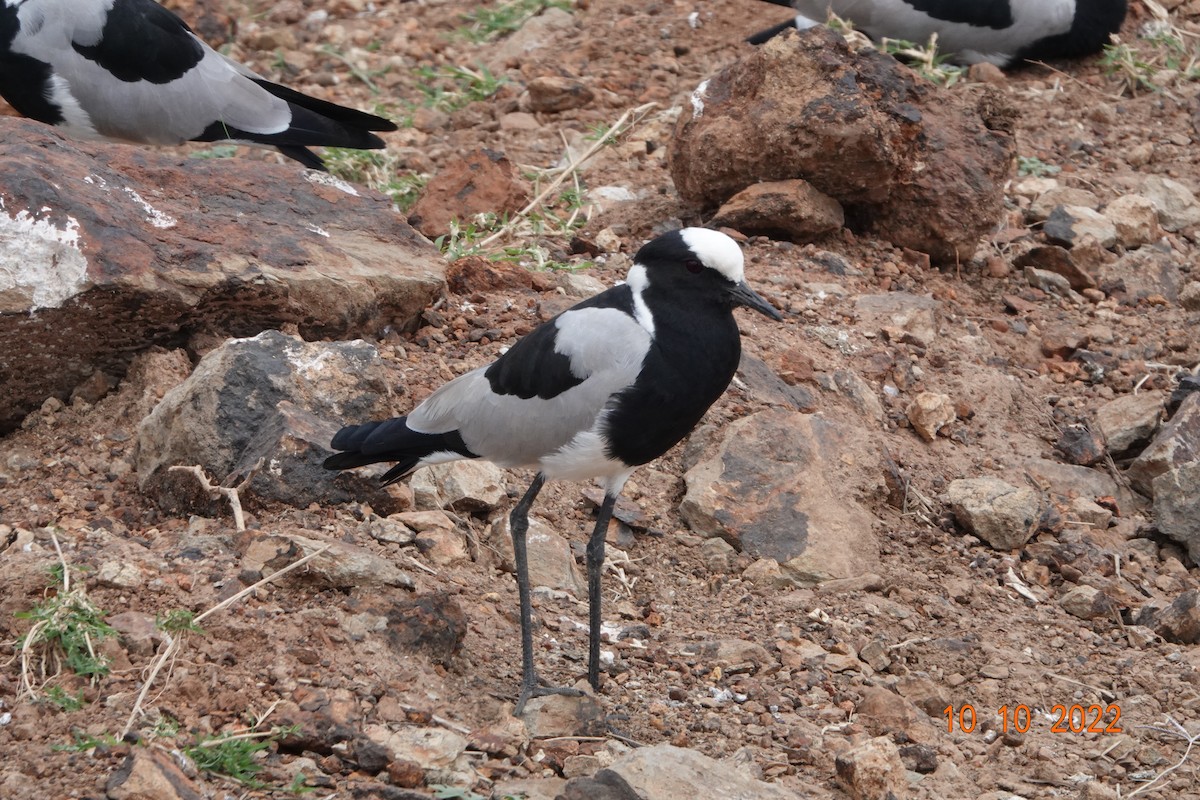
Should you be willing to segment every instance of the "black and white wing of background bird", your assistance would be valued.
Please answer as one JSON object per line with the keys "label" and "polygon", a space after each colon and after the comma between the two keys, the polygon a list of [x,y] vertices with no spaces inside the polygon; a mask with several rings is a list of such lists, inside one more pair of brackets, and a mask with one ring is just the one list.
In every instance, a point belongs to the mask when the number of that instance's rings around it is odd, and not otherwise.
{"label": "black and white wing of background bird", "polygon": [[1083,57],[1100,51],[1121,26],[1127,13],[1127,0],[765,0],[797,10],[797,18],[760,32],[747,39],[757,45],[789,28],[808,28],[825,20],[830,10],[876,41],[886,37],[925,45],[935,32],[939,51],[958,64],[989,62],[1001,67],[1017,66],[1026,61]]}
{"label": "black and white wing of background bird", "polygon": [[639,249],[625,283],[583,301],[532,331],[489,366],[478,368],[442,386],[404,417],[343,428],[333,437],[326,469],[346,469],[379,462],[395,462],[382,478],[387,484],[424,466],[461,459],[483,458],[504,467],[534,468],[538,474],[511,514],[522,629],[522,684],[515,711],[519,715],[530,696],[572,691],[540,687],[533,663],[530,592],[525,543],[529,509],[546,479],[600,480],[606,492],[587,550],[589,597],[589,682],[599,688],[600,580],[606,532],[616,498],[634,469],[661,456],[689,433],[728,386],[738,366],[742,346],[733,308],[744,305],[776,320],[781,315],[745,282],[742,250],[729,236],[708,229],[689,228],[659,236]]}
{"label": "black and white wing of background bird", "polygon": [[377,150],[385,144],[373,131],[396,131],[396,125],[384,118],[314,98],[267,80],[209,47],[179,17],[152,0],[0,0],[0,95],[22,115],[63,128],[78,136],[160,145],[227,140],[273,147],[310,168],[324,169],[322,160],[307,148],[315,145]]}

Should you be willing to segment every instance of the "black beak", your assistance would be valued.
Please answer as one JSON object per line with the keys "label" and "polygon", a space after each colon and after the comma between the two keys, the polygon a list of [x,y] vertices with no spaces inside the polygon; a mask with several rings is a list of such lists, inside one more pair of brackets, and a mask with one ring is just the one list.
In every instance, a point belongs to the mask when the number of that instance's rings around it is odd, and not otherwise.
{"label": "black beak", "polygon": [[777,321],[782,321],[781,313],[757,293],[744,281],[726,289],[736,306],[744,306],[757,311]]}

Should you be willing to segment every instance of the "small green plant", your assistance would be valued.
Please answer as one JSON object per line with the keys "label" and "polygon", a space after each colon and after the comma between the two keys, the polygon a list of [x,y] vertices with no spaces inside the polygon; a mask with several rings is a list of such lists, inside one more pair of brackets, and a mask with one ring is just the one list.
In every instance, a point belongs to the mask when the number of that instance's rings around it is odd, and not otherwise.
{"label": "small green plant", "polygon": [[57,583],[61,583],[55,594],[27,611],[16,613],[16,618],[33,620],[31,629],[18,640],[22,668],[21,673],[23,688],[34,695],[33,672],[37,672],[40,685],[61,672],[64,667],[79,675],[95,681],[109,673],[109,659],[96,651],[96,645],[104,639],[115,635],[116,631],[104,621],[105,613],[92,603],[81,585],[72,588],[69,571],[63,561],[61,568],[52,572]]}
{"label": "small green plant", "polygon": [[268,732],[249,731],[245,732],[221,734],[201,740],[194,745],[183,749],[184,753],[192,759],[198,769],[228,776],[252,788],[262,788],[266,786],[254,778],[262,769],[257,755],[266,751],[280,738],[298,732],[298,726],[274,727]]}
{"label": "small green plant", "polygon": [[486,67],[481,66],[475,69],[455,65],[436,68],[427,66],[415,69],[414,73],[418,80],[417,88],[426,97],[422,105],[448,113],[461,109],[472,102],[489,98],[507,82],[507,78],[495,75]]}
{"label": "small green plant", "polygon": [[948,55],[937,52],[937,36],[935,32],[924,46],[904,40],[882,38],[878,46],[880,51],[893,56],[903,58],[916,73],[933,82],[949,88],[967,73],[967,69],[947,63]]}
{"label": "small green plant", "polygon": [[110,734],[102,734],[98,737],[87,734],[78,729],[72,731],[74,741],[70,744],[52,745],[52,750],[64,752],[84,752],[101,747],[114,747],[120,744],[120,739]]}
{"label": "small green plant", "polygon": [[467,788],[457,787],[441,784],[431,784],[427,787],[434,792],[433,796],[439,800],[488,800],[488,798],[478,794]]}
{"label": "small green plant", "polygon": [[1056,165],[1049,164],[1034,156],[1017,156],[1017,171],[1019,176],[1024,176],[1043,177],[1058,174],[1062,169]]}
{"label": "small green plant", "polygon": [[562,0],[510,0],[510,2],[502,2],[490,7],[481,7],[463,14],[463,18],[468,24],[455,31],[459,36],[473,43],[480,44],[517,30],[529,20],[551,7],[570,11],[570,4]]}
{"label": "small green plant", "polygon": [[45,691],[46,700],[61,710],[68,712],[80,710],[84,705],[83,691],[79,690],[75,695],[69,694],[66,690],[59,686],[48,686]]}
{"label": "small green plant", "polygon": [[237,149],[237,145],[227,145],[223,144],[213,146],[205,149],[192,151],[189,155],[191,158],[202,159],[218,159],[231,158],[236,155]]}
{"label": "small green plant", "polygon": [[292,782],[287,788],[288,792],[295,795],[302,795],[317,791],[317,787],[307,786],[307,776],[302,772],[297,772],[294,776]]}
{"label": "small green plant", "polygon": [[1134,94],[1140,89],[1157,91],[1161,90],[1153,81],[1156,69],[1150,62],[1143,60],[1134,48],[1125,43],[1114,43],[1104,46],[1099,63],[1105,74],[1120,81],[1124,90]]}
{"label": "small green plant", "polygon": [[330,173],[347,181],[367,186],[389,196],[400,211],[406,211],[418,200],[429,176],[411,171],[397,172],[397,157],[386,151],[371,151],[336,148],[325,148],[323,156]]}
{"label": "small green plant", "polygon": [[172,609],[156,618],[156,627],[169,633],[193,632],[198,633],[204,633],[204,629],[195,623],[195,613],[185,609]]}

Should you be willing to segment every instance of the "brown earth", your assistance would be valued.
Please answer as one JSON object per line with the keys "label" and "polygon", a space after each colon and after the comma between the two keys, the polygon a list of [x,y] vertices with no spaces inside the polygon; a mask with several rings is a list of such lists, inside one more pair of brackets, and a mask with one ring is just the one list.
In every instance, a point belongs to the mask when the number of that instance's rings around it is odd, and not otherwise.
{"label": "brown earth", "polygon": [[[1013,261],[1039,239],[1014,209],[1007,226],[958,269],[937,271],[916,254],[842,231],[812,247],[753,238],[746,245],[749,279],[790,315],[782,326],[742,316],[745,350],[813,393],[819,412],[853,422],[866,417],[827,377],[846,370],[873,385],[903,384],[871,432],[911,484],[906,511],[882,491],[858,498],[878,518],[879,577],[813,589],[777,589],[748,579],[746,558],[718,567],[681,521],[683,446],[638,472],[625,492],[647,517],[621,568],[606,575],[606,618],[649,628],[648,648],[618,647],[618,666],[604,681],[600,699],[624,738],[643,743],[669,742],[739,761],[799,795],[849,797],[836,778],[835,757],[870,735],[890,733],[916,771],[922,758],[937,770],[910,785],[909,797],[1129,797],[1163,774],[1138,797],[1200,799],[1200,758],[1170,730],[1169,717],[1200,733],[1200,648],[1140,636],[1119,613],[1084,621],[1056,602],[1078,584],[1118,587],[1132,610],[1151,600],[1164,604],[1200,584],[1200,570],[1169,543],[1146,537],[1144,510],[1127,506],[1109,530],[1043,530],[1023,552],[997,552],[959,531],[935,497],[954,478],[986,475],[1027,486],[1026,459],[1050,457],[1061,428],[1132,389],[1170,389],[1172,372],[1200,361],[1195,315],[1161,292],[1077,305],[1030,288]],[[215,732],[294,720],[314,735],[273,747],[258,790],[207,773],[193,778],[208,796],[285,796],[297,771],[324,797],[388,797],[380,783],[426,787],[400,764],[371,771],[353,733],[373,724],[459,727],[473,731],[474,792],[487,797],[490,780],[557,775],[567,755],[612,752],[613,739],[525,743],[507,718],[519,671],[515,586],[482,541],[475,560],[430,568],[417,549],[377,542],[364,532],[363,508],[249,509],[246,535],[229,518],[167,516],[140,495],[131,467],[137,424],[157,396],[181,378],[179,354],[144,361],[116,391],[95,402],[49,403],[0,445],[0,658],[0,755],[0,798],[99,797],[131,746],[87,743],[121,734],[152,659],[153,643],[130,636],[100,644],[113,659],[113,672],[93,685],[67,673],[51,681],[83,707],[21,697],[18,641],[33,621],[16,617],[52,594],[55,541],[94,604],[110,615],[206,611],[258,577],[244,560],[253,532],[310,532],[385,554],[413,576],[419,596],[446,592],[466,620],[458,653],[437,642],[415,649],[351,619],[414,619],[400,587],[323,589],[298,581],[270,585],[206,620],[155,684],[135,731],[157,747],[182,747]],[[508,81],[496,94],[449,113],[422,109],[388,142],[399,167],[432,173],[481,146],[504,152],[515,164],[550,167],[572,143],[634,106],[654,102],[659,108],[581,173],[586,186],[624,185],[640,198],[599,213],[584,229],[585,239],[611,228],[629,253],[654,230],[694,219],[679,204],[665,166],[671,118],[701,80],[745,53],[744,36],[787,17],[787,11],[749,0],[631,3],[592,0],[572,8],[573,24],[551,31],[534,54],[490,63]],[[286,0],[264,9],[229,1],[197,28],[213,39],[228,17],[239,21],[231,55],[298,89],[359,106],[421,104],[417,67],[489,63],[500,44],[475,45],[453,35],[476,4]],[[1195,118],[1200,82],[1132,94],[1093,60],[1014,72],[998,85],[1019,104],[1018,153],[1061,168],[1058,181],[1112,200],[1147,172],[1198,180]],[[447,378],[491,359],[515,337],[566,304],[548,279],[455,295],[413,335],[386,334],[380,348],[396,368],[399,412]],[[854,297],[899,290],[941,300],[954,337],[916,345],[855,328]],[[578,679],[585,654],[584,604],[572,598],[539,598],[541,670],[556,682]],[[1073,362],[1042,354],[1046,332],[1094,331],[1105,328],[1117,364],[1095,383]],[[549,76],[581,78],[595,94],[581,109],[516,117],[522,83]],[[951,394],[959,414],[948,435],[927,443],[907,427],[902,408],[922,388]],[[561,532],[579,542],[592,510],[578,485],[558,484],[543,491],[539,510]],[[756,641],[783,663],[722,670],[684,646],[717,638]],[[771,404],[737,382],[705,419],[717,427]],[[1057,705],[1107,708],[1105,724],[1091,733],[1053,730]],[[1195,230],[1183,230],[1160,246],[1187,274],[1200,253]],[[975,708],[980,726],[946,733],[945,706]],[[1033,710],[1028,732],[1000,731],[1000,708]],[[839,351],[818,333],[849,328],[864,348]],[[968,332],[989,344],[987,373],[966,357]],[[441,623],[456,631],[462,621],[444,604],[415,614],[425,624],[448,608]],[[610,285],[623,274],[615,257],[588,272]],[[1032,605],[1009,587],[1012,568],[1043,601]],[[854,269],[838,276],[822,265],[825,250],[840,254]],[[329,43],[380,90],[376,94],[324,46]],[[813,298],[811,283],[838,284],[845,293]],[[318,8],[331,16],[324,28],[300,24]],[[1189,4],[1176,11],[1175,23],[1197,29]],[[797,656],[805,640],[824,651],[816,661]],[[1127,40],[1147,13],[1135,2]],[[510,497],[529,477],[510,475]],[[908,701],[877,691],[900,685]],[[486,522],[467,519],[481,541]],[[243,150],[242,159],[277,157]]]}

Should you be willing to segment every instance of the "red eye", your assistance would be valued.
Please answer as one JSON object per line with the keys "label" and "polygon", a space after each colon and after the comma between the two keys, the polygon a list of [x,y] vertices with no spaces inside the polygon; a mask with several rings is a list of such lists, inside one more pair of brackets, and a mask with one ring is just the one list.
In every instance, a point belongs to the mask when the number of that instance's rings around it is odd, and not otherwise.
{"label": "red eye", "polygon": [[683,262],[688,271],[693,274],[698,274],[702,272],[704,268],[703,264],[697,260],[690,259]]}

